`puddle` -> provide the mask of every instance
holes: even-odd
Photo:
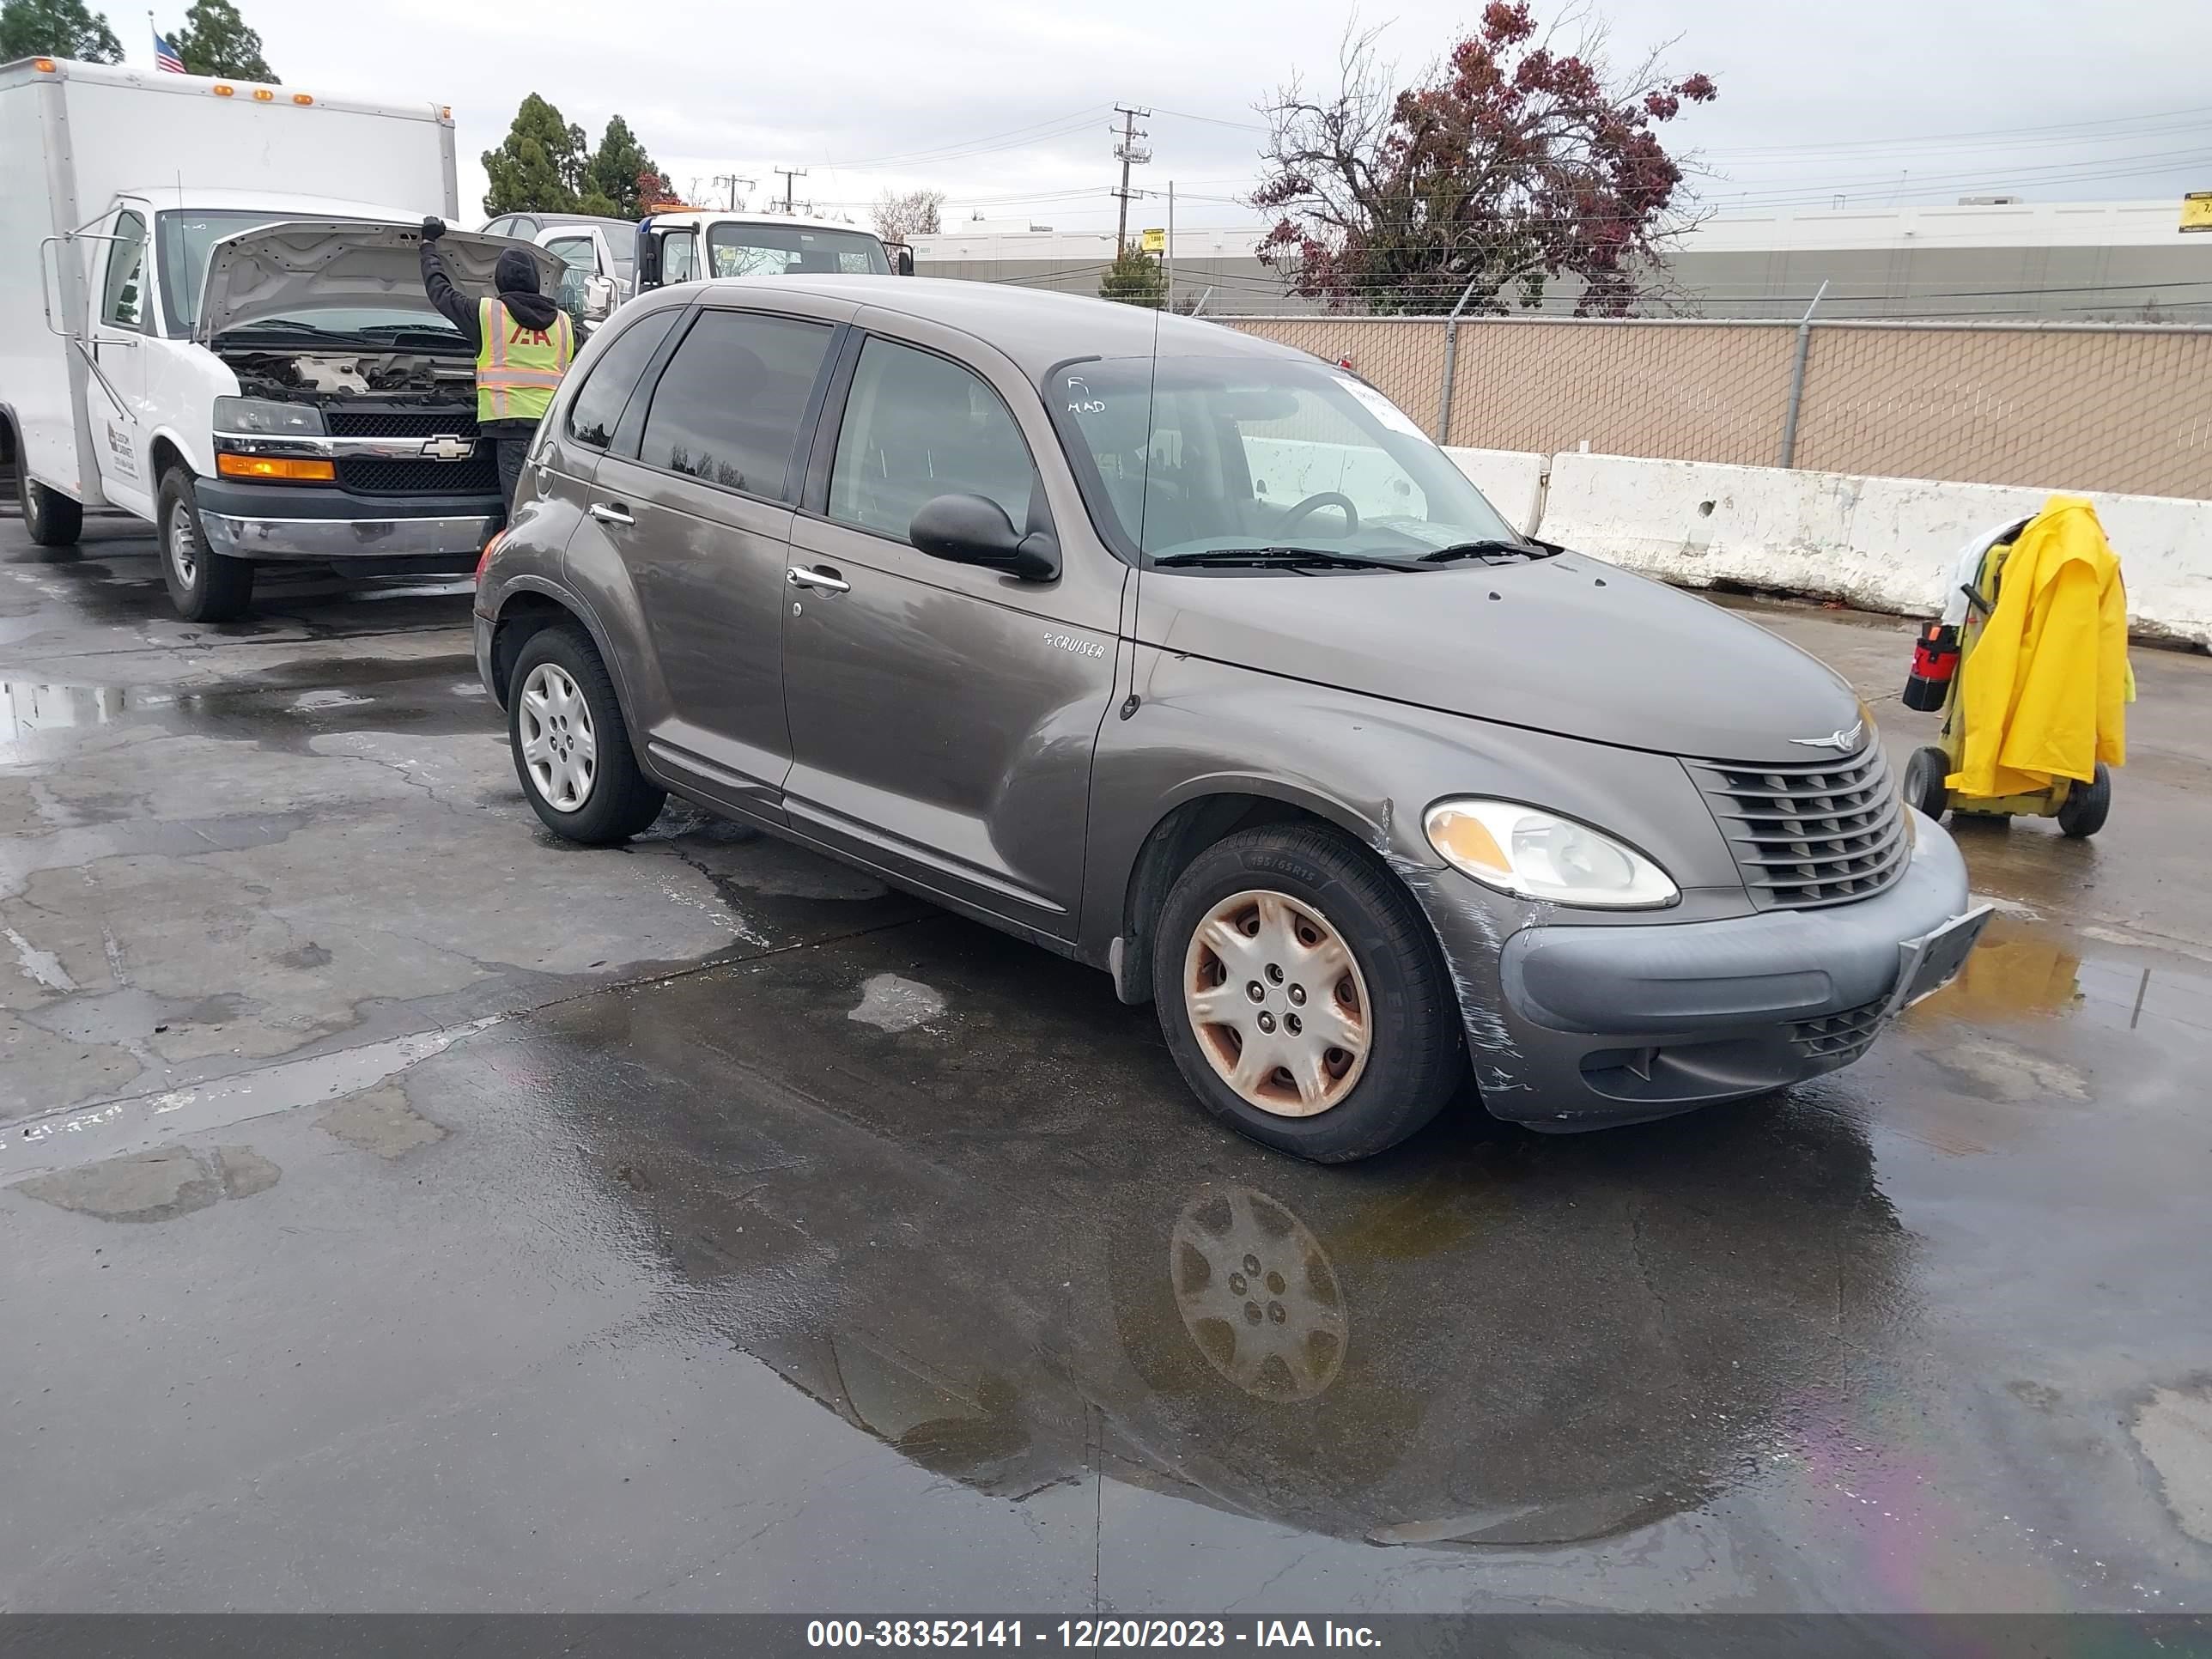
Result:
[[[887,972],[872,976],[865,984],[862,1001],[848,1012],[848,1018],[895,1033],[910,1030],[945,1013],[946,1005],[944,997],[932,987]]]
[[[0,681],[0,757],[40,733],[107,724],[122,719],[131,706],[131,693],[120,687]]]
[[[206,1154],[178,1146],[114,1158],[23,1182],[21,1189],[27,1196],[55,1206],[111,1221],[150,1223],[167,1220],[203,1209],[225,1200],[246,1198],[273,1187],[282,1174],[277,1166],[246,1146],[222,1146]]]

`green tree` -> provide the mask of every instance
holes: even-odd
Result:
[[[95,63],[113,64],[122,62],[122,50],[104,15],[90,13],[82,0],[5,0],[0,6],[0,62],[46,55]]]
[[[557,109],[534,92],[525,98],[501,147],[481,156],[490,185],[483,204],[488,216],[525,211],[574,212],[586,188],[587,160],[582,128],[565,123]]]
[[[1119,254],[1101,279],[1099,295],[1106,300],[1158,308],[1164,304],[1166,295],[1166,279],[1160,261],[1136,246],[1127,246]]]
[[[586,175],[587,200],[596,198],[609,204],[603,209],[586,207],[586,211],[604,211],[606,216],[636,220],[641,214],[644,181],[662,179],[659,167],[623,118],[618,113],[609,119],[599,147],[590,158]]]
[[[262,41],[258,33],[245,23],[232,0],[198,0],[186,10],[185,25],[170,37],[190,74],[227,76],[271,84],[282,83],[262,54]]]

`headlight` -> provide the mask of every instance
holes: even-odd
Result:
[[[1431,808],[1424,822],[1428,839],[1438,854],[1457,869],[1489,886],[1524,896],[1568,904],[1607,908],[1650,908],[1674,903],[1680,894],[1668,876],[1651,861],[1608,836],[1580,823],[1526,805],[1480,799],[1446,800]]]
[[[219,397],[215,400],[213,425],[216,432],[281,437],[321,435],[326,431],[321,410],[314,405],[240,397]]]

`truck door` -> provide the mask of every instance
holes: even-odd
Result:
[[[151,516],[154,485],[149,476],[145,349],[146,329],[152,314],[151,260],[146,218],[127,206],[118,213],[104,240],[88,241],[97,280],[88,285],[94,299],[86,340],[95,371],[88,391],[87,412],[105,495],[118,506]]]

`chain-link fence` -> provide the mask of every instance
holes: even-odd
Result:
[[[2212,498],[2212,327],[2125,325],[1516,319],[1370,319],[1307,316],[1223,319],[1225,325],[1351,365],[1437,437],[1457,445],[1548,453],[1584,447],[1594,453],[2072,489]]]

